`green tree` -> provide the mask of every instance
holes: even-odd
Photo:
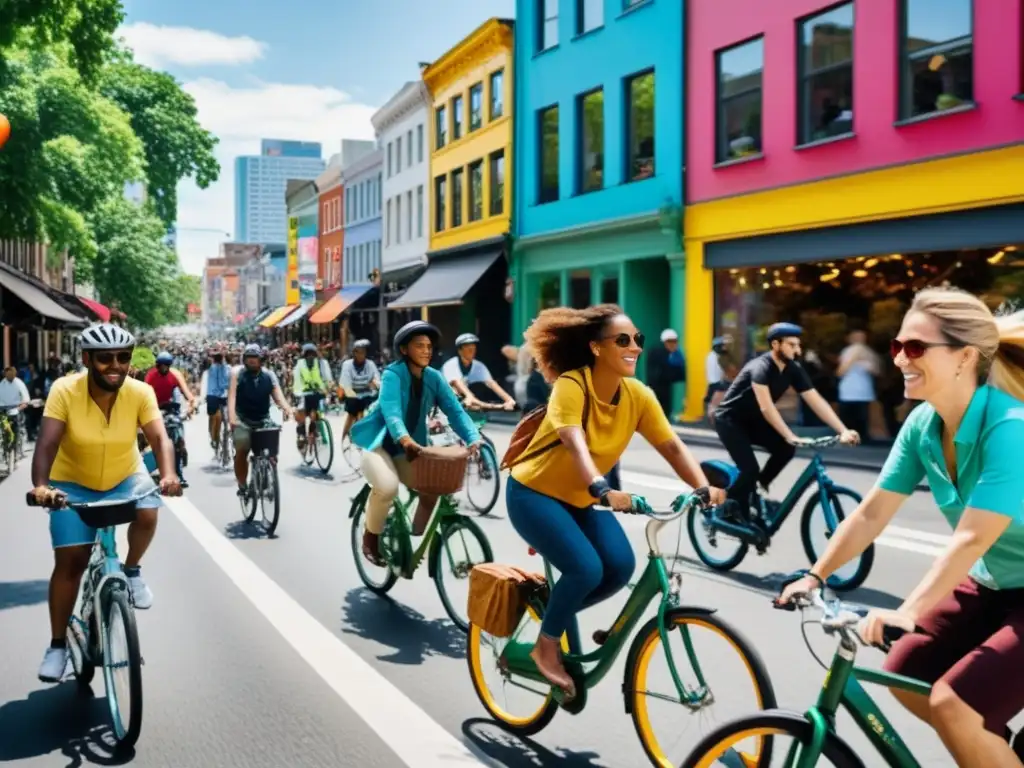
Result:
[[[188,304],[201,304],[201,277],[185,273],[178,273],[172,282],[172,300],[169,305],[166,313],[165,322],[169,324],[181,324],[188,321]]]

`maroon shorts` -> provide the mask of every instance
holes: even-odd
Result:
[[[1024,589],[992,590],[967,579],[918,622],[926,634],[907,635],[893,645],[884,665],[886,670],[933,684],[941,680],[949,685],[958,696],[983,717],[986,729],[999,736],[1007,736],[1007,723],[1024,708]]]

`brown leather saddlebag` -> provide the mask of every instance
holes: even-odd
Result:
[[[531,594],[547,585],[544,575],[529,572],[514,566],[495,563],[486,563],[475,566],[471,571],[468,604],[468,615],[470,622],[494,637],[511,637],[518,627],[526,608],[526,603]]]

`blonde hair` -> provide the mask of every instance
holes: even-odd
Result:
[[[976,296],[957,288],[928,288],[916,294],[909,311],[927,314],[940,324],[941,331],[949,342],[978,349],[980,357],[978,368],[979,381],[984,381],[987,372],[988,383],[1024,402],[1024,310],[1010,314],[996,315]]]

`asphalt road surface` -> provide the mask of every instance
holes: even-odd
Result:
[[[347,509],[360,484],[345,480],[339,455],[332,477],[301,467],[290,424],[285,427],[280,465],[282,512],[277,537],[267,540],[241,521],[232,475],[214,467],[203,414],[187,424],[190,487],[182,500],[169,500],[142,572],[156,596],[153,609],[137,614],[144,657],[145,722],[131,765],[176,768],[319,766],[372,768],[495,765],[514,767],[621,768],[648,764],[623,705],[621,687],[625,653],[577,717],[561,711],[544,731],[527,740],[506,734],[489,721],[467,674],[465,638],[447,619],[432,582],[423,572],[393,588],[388,600],[364,589],[353,563]],[[52,562],[45,514],[22,503],[30,480],[27,461],[0,488],[4,535],[0,542],[0,763],[20,767],[111,765],[101,674],[95,677],[92,697],[82,694],[73,680],[54,686],[40,684],[35,674],[48,640],[47,585]],[[802,642],[798,614],[775,611],[768,604],[783,575],[806,566],[796,516],[782,528],[765,557],[752,554],[731,574],[713,574],[698,563],[684,532],[679,545],[683,603],[711,607],[752,641],[764,659],[781,705],[803,710],[814,701],[824,676]],[[950,532],[927,495],[916,494],[881,541],[871,577],[850,599],[874,606],[894,606],[918,581]],[[623,484],[664,506],[682,489],[656,453],[638,439],[623,460]],[[885,690],[876,699],[924,766],[953,765],[934,733],[901,710]],[[499,561],[540,568],[507,520],[503,492],[493,514],[479,519]],[[688,714],[675,707],[658,738],[679,739],[673,754],[682,757],[695,737]],[[612,624],[625,598],[620,594],[582,615],[583,636]],[[875,478],[869,471],[834,469],[835,480],[866,493]],[[871,766],[878,760],[844,714],[838,728]],[[642,519],[622,518],[642,565],[646,552]],[[716,720],[746,713],[750,706],[719,693]],[[807,628],[817,653],[829,658],[834,644],[814,626]],[[663,551],[676,552],[679,526],[669,526],[661,538]],[[776,486],[795,480],[804,462],[794,460]],[[879,665],[882,655],[866,649],[859,658],[864,664]],[[502,450],[510,431],[493,427],[490,432]],[[699,448],[700,458],[725,457],[722,451]]]

